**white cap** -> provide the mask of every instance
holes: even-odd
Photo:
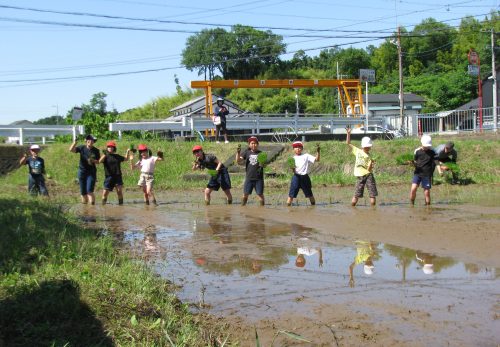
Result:
[[[373,265],[364,265],[364,273],[367,275],[372,275],[374,270],[373,271],[374,267]]]
[[[368,147],[372,147],[372,142],[371,138],[367,137],[363,137],[361,141],[361,147],[363,148]]]
[[[32,145],[31,145],[29,149],[32,150],[40,150],[40,146],[36,144]]]
[[[432,274],[434,273],[433,266],[433,264],[424,264],[423,268],[422,269],[424,273],[425,274],[427,275]]]
[[[421,138],[421,143],[423,147],[432,147],[432,141],[431,136],[427,135],[423,135]]]

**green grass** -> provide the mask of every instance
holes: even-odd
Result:
[[[395,159],[397,164],[400,165],[405,165],[414,160],[414,155],[410,153],[403,153],[405,154],[398,155]]]
[[[186,346],[207,346],[214,336],[225,339],[216,326],[210,327],[188,312],[187,306],[179,302],[169,284],[158,278],[145,266],[115,250],[112,239],[99,231],[86,228],[61,205],[51,203],[46,200],[16,199],[0,195],[2,234],[0,241],[0,341],[0,345],[17,346],[115,346],[161,346],[165,345]]]
[[[435,144],[453,140],[458,151],[458,163],[462,176],[475,183],[500,183],[500,142],[495,139],[442,138],[434,137],[433,140]],[[194,142],[174,142],[150,141],[145,143],[155,151],[159,148],[164,151],[165,161],[157,163],[155,173],[155,190],[200,188],[205,182],[182,179],[184,175],[191,172],[193,157],[191,150]],[[315,153],[316,143],[321,143],[321,161],[313,166],[311,176],[314,182],[325,184],[351,184],[355,182],[352,176],[354,157],[345,143],[338,141],[325,141],[327,142],[306,142],[304,152]],[[411,153],[420,145],[417,138],[389,140],[375,140],[370,154],[377,158],[374,170],[378,183],[406,183],[411,180],[412,170],[398,165],[398,159],[407,153]],[[79,156],[68,151],[69,144],[51,144],[40,153],[45,160],[47,171],[51,178],[49,187],[78,195],[78,187],[76,177]],[[291,176],[289,158],[294,155],[291,146],[287,146],[283,153],[274,161],[266,166],[266,173],[275,173],[279,184],[288,183]],[[201,144],[205,152],[215,154],[222,162],[232,158],[235,154],[238,143],[220,144],[205,142]],[[7,189],[22,190],[27,186],[26,170],[20,169],[0,178],[0,184]],[[125,189],[135,189],[139,173],[130,169],[128,163],[122,164]],[[232,174],[231,178],[234,188],[241,187],[244,179],[243,175]],[[119,153],[123,154],[132,143],[128,141],[117,141]],[[97,191],[101,190],[104,177],[102,166],[98,166],[98,176]],[[97,141],[97,147],[101,148],[104,144]],[[244,149],[247,144],[241,143]],[[358,141],[352,143],[359,146]],[[139,145],[135,140],[134,145]]]

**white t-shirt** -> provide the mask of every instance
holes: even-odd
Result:
[[[297,250],[297,254],[300,255],[310,256],[315,254],[318,253],[318,249],[317,248],[305,247],[298,247]]]
[[[158,157],[154,156],[152,156],[146,159],[142,159],[139,161],[138,161],[136,165],[139,165],[141,168],[141,172],[146,173],[153,173],[155,168],[155,162],[157,161]]]
[[[295,161],[295,173],[299,175],[305,175],[309,173],[310,171],[311,164],[312,164],[316,161],[316,157],[310,154],[307,153],[299,155],[296,155],[293,157]]]

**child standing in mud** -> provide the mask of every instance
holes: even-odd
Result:
[[[375,206],[376,202],[376,197],[378,194],[376,183],[373,173],[374,161],[370,155],[370,151],[372,146],[372,140],[368,137],[362,137],[361,144],[362,149],[360,149],[350,143],[351,128],[347,125],[346,130],[346,143],[351,149],[356,158],[354,169],[354,175],[357,179],[354,195],[351,202],[351,206],[356,206],[359,198],[363,197],[365,185],[367,186],[370,198],[370,202],[371,206]]]
[[[423,135],[421,138],[421,146],[415,150],[413,163],[415,167],[410,193],[410,202],[413,206],[415,202],[417,189],[421,184],[424,191],[425,205],[431,205],[431,200],[430,191],[432,183],[432,178],[435,167],[435,158],[436,154],[432,148],[432,138],[428,135]]]
[[[152,156],[151,150],[144,144],[140,144],[137,149],[138,149],[140,160],[133,164],[133,155],[130,155],[130,165],[131,169],[140,169],[141,173],[139,178],[138,185],[142,188],[144,195],[144,201],[146,205],[149,205],[151,197],[153,204],[157,205],[157,203],[153,190],[155,163],[163,160],[163,151],[158,151],[156,156]]]
[[[45,172],[45,168],[44,159],[39,156],[40,149],[40,145],[33,145],[29,148],[30,154],[25,154],[20,160],[20,165],[27,165],[29,170],[28,183],[28,191],[31,195],[35,196],[39,194],[44,196],[48,196],[48,191],[45,184],[45,180],[44,176]]]
[[[218,191],[221,187],[227,198],[227,204],[232,204],[231,183],[229,174],[227,169],[222,162],[218,160],[216,156],[208,153],[204,153],[202,146],[196,145],[192,148],[192,152],[195,157],[195,160],[192,169],[197,170],[207,169],[210,175],[210,179],[205,189],[204,194],[205,204],[209,206],[211,199],[211,193],[213,190]]]
[[[77,153],[80,155],[78,173],[78,177],[80,188],[81,200],[83,204],[89,203],[93,205],[95,204],[95,196],[94,194],[95,184],[97,180],[97,173],[96,164],[98,164],[100,155],[99,150],[94,145],[97,139],[89,133],[85,138],[85,145],[77,146],[77,139],[72,143],[69,149],[70,152]]]
[[[310,168],[313,163],[320,161],[320,148],[318,143],[316,150],[316,156],[306,153],[302,153],[303,149],[303,143],[300,141],[295,141],[292,145],[295,154],[293,158],[294,161],[293,174],[291,182],[287,202],[287,206],[291,206],[294,198],[296,198],[301,188],[306,198],[309,198],[311,205],[315,205],[315,199],[313,195],[311,180],[308,174],[310,172]]]
[[[247,204],[248,198],[254,188],[257,195],[261,206],[265,206],[264,191],[264,181],[263,166],[258,159],[259,153],[263,153],[258,149],[259,143],[257,137],[251,136],[248,140],[248,148],[241,154],[241,147],[238,146],[235,159],[238,164],[241,165],[245,164],[246,168],[246,176],[244,186],[244,191],[241,203],[243,207]]]
[[[99,160],[99,163],[102,163],[104,167],[105,176],[103,193],[102,194],[102,204],[105,205],[109,194],[116,187],[117,196],[119,205],[123,205],[123,183],[121,167],[121,163],[126,160],[126,158],[116,153],[117,147],[115,141],[108,141],[102,155]],[[127,150],[126,156],[128,156],[130,150]]]

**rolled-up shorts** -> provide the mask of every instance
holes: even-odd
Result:
[[[86,172],[83,172],[79,170],[78,173],[78,178],[80,187],[80,191],[81,195],[86,195],[94,192],[95,184],[97,179],[95,174]]]
[[[229,174],[227,168],[223,167],[216,176],[212,176],[209,181],[207,185],[207,188],[217,191],[218,191],[220,187],[224,191],[230,189],[231,189],[231,182]]]
[[[117,186],[123,186],[123,182],[122,175],[114,175],[112,176],[106,176],[104,182],[104,189],[109,191],[113,191],[114,187]]]
[[[305,197],[308,198],[313,196],[312,190],[312,186],[311,181],[309,175],[302,175],[294,174],[292,178],[289,191],[289,195],[287,195],[291,198],[296,198],[300,189],[304,192]]]
[[[258,195],[263,195],[264,193],[264,181],[265,180],[262,179],[258,180],[246,180],[244,184],[244,194],[247,195],[251,195],[254,188],[256,193]]]
[[[358,198],[359,198],[363,197],[365,184],[367,188],[369,193],[370,198],[374,198],[374,197],[378,196],[378,193],[374,176],[370,172],[370,174],[363,176],[357,177],[357,181],[355,189],[355,193],[354,196]]]
[[[154,175],[149,173],[141,173],[138,183],[138,185],[142,187],[147,186],[153,186],[154,179]]]
[[[422,188],[427,189],[431,189],[432,183],[431,185],[432,179],[431,177],[421,177],[417,175],[414,175],[412,181],[413,184],[417,184],[417,186],[422,186]]]

